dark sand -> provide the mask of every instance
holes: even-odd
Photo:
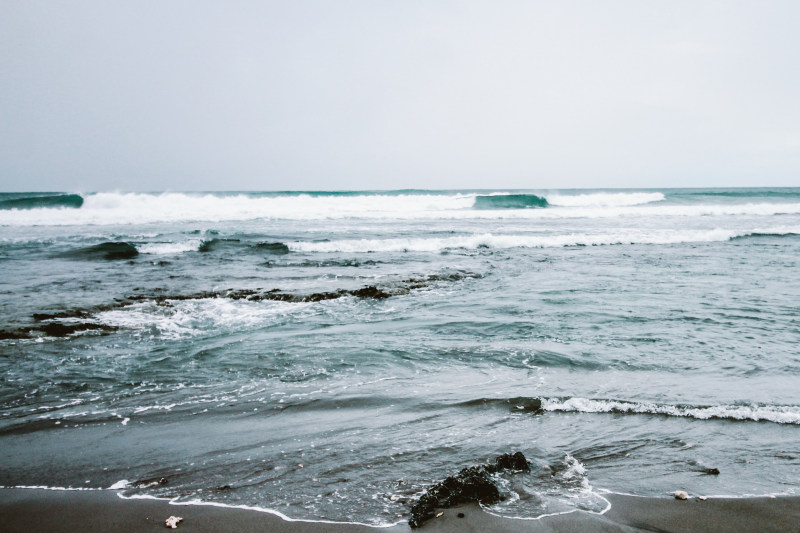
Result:
[[[36,489],[0,489],[0,531],[6,533],[103,531],[114,532],[166,531],[165,519],[173,514],[185,518],[177,529],[186,533],[230,531],[242,532],[311,533],[332,532],[393,533],[412,531],[404,524],[388,528],[376,528],[347,524],[289,521],[268,513],[249,510],[200,505],[173,505],[165,501],[120,499],[114,491],[55,491]],[[442,516],[430,521],[416,532],[510,532],[675,532],[800,533],[800,497],[691,500],[681,501],[670,498],[644,498],[616,495],[608,495],[613,507],[604,516],[580,512],[534,520],[519,520],[498,518],[485,513],[475,504],[444,510]],[[458,513],[463,513],[465,518],[458,518]]]

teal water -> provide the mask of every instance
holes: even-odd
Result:
[[[0,486],[35,485],[90,488],[126,486],[126,492],[273,508],[291,517],[381,523],[401,521],[420,490],[467,465],[480,463],[507,451],[522,450],[534,465],[530,474],[507,474],[497,480],[508,499],[493,509],[502,515],[528,517],[578,508],[604,509],[603,490],[661,496],[678,489],[709,495],[796,494],[800,462],[800,285],[796,282],[800,252],[800,189],[674,189],[662,190],[411,191],[326,193],[80,193],[81,205],[0,208],[0,338],[0,445],[4,453]],[[0,203],[39,196],[0,194]],[[517,201],[522,195],[546,199],[546,204]]]

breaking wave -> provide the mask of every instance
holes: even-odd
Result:
[[[783,424],[800,425],[800,407],[794,406],[758,405],[759,404],[743,405],[694,406],[608,400],[601,400],[573,397],[563,399],[557,398],[541,399],[541,410],[551,412],[609,413],[626,414],[648,414],[690,418],[705,420],[720,419],[746,421],[762,421]]]
[[[42,194],[30,195],[4,194],[0,196],[0,209],[6,210],[11,209],[59,208],[80,208],[84,201],[83,197],[77,194]]]
[[[474,206],[477,209],[515,209],[548,207],[548,202],[546,198],[530,194],[495,194],[497,195],[476,196]]]
[[[568,194],[555,193],[542,196],[527,194],[457,192],[368,193],[341,195],[325,194],[251,193],[163,193],[155,194],[133,193],[95,193],[82,197],[75,195],[43,196],[36,199],[14,199],[6,195],[2,201],[61,202],[65,205],[72,201],[78,209],[54,209],[49,205],[30,205],[27,209],[0,208],[0,226],[21,226],[126,225],[152,223],[244,221],[249,220],[326,220],[355,219],[406,220],[521,219],[606,218],[624,217],[703,216],[800,214],[800,203],[769,203],[725,204],[715,203],[682,205],[662,202],[665,197],[661,192]]]

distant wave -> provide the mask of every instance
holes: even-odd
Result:
[[[800,236],[800,227],[795,229],[788,229],[784,231],[779,230],[765,231],[766,232],[758,231],[735,236],[730,239],[732,241],[742,240],[756,238],[787,238]]]
[[[496,195],[480,195],[475,197],[474,208],[479,209],[510,209],[533,208],[540,208],[549,206],[546,198],[530,194],[498,194]]]
[[[578,207],[612,207],[633,206],[662,201],[665,199],[664,194],[659,192],[648,193],[642,192],[634,193],[592,193],[573,195],[565,195],[561,194],[548,196],[548,200],[550,204],[555,206]]]
[[[56,209],[41,206],[24,209],[0,209],[0,226],[30,226],[123,225],[155,223],[244,221],[249,220],[340,220],[344,219],[417,220],[513,219],[550,220],[578,218],[595,219],[631,217],[679,217],[800,214],[800,203],[781,203],[764,200],[760,203],[733,204],[724,202],[697,204],[678,204],[662,203],[663,193],[630,193],[554,194],[546,198],[529,194],[496,194],[482,195],[466,192],[455,192],[447,194],[350,194],[344,195],[278,194],[268,195],[237,193],[196,194],[182,193],[100,193],[85,195],[81,209]],[[553,208],[527,208],[546,203]],[[9,195],[0,195],[6,201],[15,200]]]
[[[679,194],[686,196],[715,197],[744,198],[788,198],[786,199],[800,198],[800,188],[775,188],[773,189],[744,189],[740,190],[734,189],[716,189],[693,191],[683,191]]]
[[[290,250],[300,252],[342,252],[357,253],[380,252],[438,252],[450,249],[468,249],[549,248],[571,246],[590,246],[636,244],[671,244],[701,242],[721,242],[753,235],[791,235],[800,232],[799,227],[748,231],[742,232],[724,229],[700,230],[650,230],[624,229],[614,233],[575,233],[548,235],[512,235],[480,234],[438,238],[406,238],[334,240],[322,242],[302,241],[287,244]]]
[[[59,208],[80,208],[84,202],[84,198],[77,194],[40,195],[23,196],[15,195],[11,198],[1,198],[6,195],[0,196],[0,209],[6,210],[11,209]]]

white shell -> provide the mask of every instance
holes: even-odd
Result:
[[[175,529],[178,527],[178,523],[180,523],[183,519],[184,518],[173,516],[171,516],[165,520],[165,525],[170,528]]]

